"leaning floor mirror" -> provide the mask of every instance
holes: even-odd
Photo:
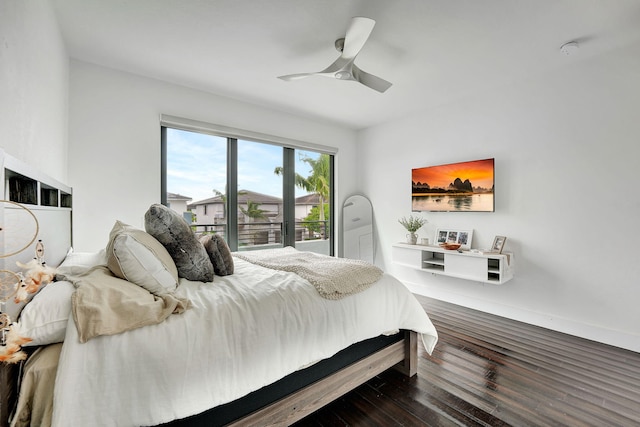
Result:
[[[374,262],[373,220],[372,206],[370,201],[366,197],[359,195],[354,195],[347,198],[343,205],[343,256],[346,258],[363,260],[372,263]]]

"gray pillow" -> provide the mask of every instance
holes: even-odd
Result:
[[[205,249],[184,219],[176,212],[160,204],[153,204],[145,214],[145,230],[163,244],[173,259],[178,271],[178,276],[194,281],[208,282],[213,281],[214,273],[213,266]]]
[[[201,236],[200,241],[203,245],[213,265],[215,274],[219,276],[224,276],[233,274],[234,270],[234,265],[232,256],[229,248],[225,240],[220,235],[215,234]]]

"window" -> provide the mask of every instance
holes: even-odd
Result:
[[[254,246],[259,247],[266,245],[278,247],[283,247],[284,202],[283,195],[283,176],[276,173],[283,163],[284,148],[279,146],[244,140],[237,140],[237,169],[238,187],[236,205],[238,213],[238,244],[240,249]]]
[[[262,141],[257,138],[247,138],[240,130],[237,137],[226,130],[219,135],[212,129],[184,125],[181,121],[178,126],[162,126],[162,202],[176,211],[188,221],[196,233],[219,233],[224,237],[232,250],[253,250],[289,246],[308,251],[333,255],[332,196],[333,174],[333,154],[302,147],[288,141],[276,143],[271,138]]]

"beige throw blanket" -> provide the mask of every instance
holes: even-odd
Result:
[[[381,278],[383,273],[381,269],[364,261],[339,258],[308,252],[299,251],[291,247],[255,251],[235,252],[233,256],[267,268],[295,273],[310,282],[324,298],[336,300],[364,290]]]
[[[102,335],[113,335],[137,328],[162,322],[170,315],[184,312],[191,305],[188,300],[179,298],[171,294],[157,295],[152,294],[140,286],[116,277],[104,265],[92,269],[83,275],[68,278],[77,288],[72,297],[72,311],[80,339],[84,343],[94,337]]]
[[[53,407],[53,398],[56,375],[62,343],[40,347],[32,354],[24,365],[17,405],[11,423],[11,427],[23,427],[38,426],[42,427],[51,426]]]

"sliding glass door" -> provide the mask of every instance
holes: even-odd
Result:
[[[310,151],[295,150],[294,154],[295,162],[294,176],[295,194],[295,239],[297,249],[326,254],[332,254],[331,248],[332,188],[332,156]]]
[[[245,140],[237,140],[237,199],[235,204],[238,215],[238,249],[242,250],[278,247],[283,247],[284,202],[283,193],[283,177],[275,173],[276,169],[282,165],[284,147]]]
[[[255,250],[288,246],[293,246],[301,250],[333,255],[332,234],[332,193],[333,155],[257,141],[163,127],[162,132],[163,173],[163,203],[183,216],[198,234],[217,233],[222,234],[232,250]]]

